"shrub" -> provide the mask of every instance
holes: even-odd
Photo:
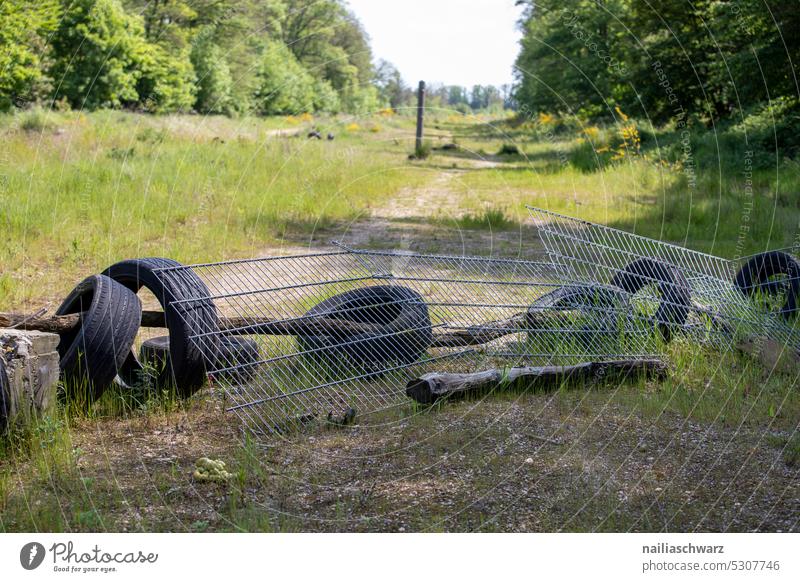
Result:
[[[419,146],[415,146],[414,153],[409,156],[410,159],[424,160],[430,157],[432,153],[432,147],[431,143],[427,141],[423,141]]]
[[[50,120],[45,112],[38,108],[36,108],[22,115],[19,125],[19,128],[24,131],[34,133],[40,133],[51,130],[55,127],[54,123]]]

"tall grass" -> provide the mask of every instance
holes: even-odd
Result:
[[[228,120],[172,117],[158,118],[115,112],[98,112],[87,116],[80,114],[48,114],[47,120],[58,128],[50,132],[28,132],[5,120],[0,125],[4,148],[0,158],[0,186],[4,240],[0,250],[3,272],[0,276],[0,307],[11,307],[37,297],[63,294],[84,274],[100,270],[115,260],[148,255],[162,255],[188,262],[214,260],[256,254],[280,242],[287,233],[303,233],[362,215],[369,207],[392,196],[399,188],[425,180],[425,173],[409,169],[402,158],[365,145],[365,138],[359,136],[327,142],[273,134],[275,120]]]
[[[534,205],[729,258],[791,245],[799,232],[800,212],[796,194],[800,189],[800,162],[782,157],[780,152],[760,150],[736,134],[694,131],[686,136],[669,128],[647,132],[640,130],[631,138],[630,121],[623,138],[621,127],[568,127],[552,134],[526,128],[514,129],[507,125],[478,127],[452,126],[463,152],[472,152],[475,159],[512,139],[521,152],[521,158],[462,174],[454,185],[468,214],[489,205],[525,221],[524,204]]]

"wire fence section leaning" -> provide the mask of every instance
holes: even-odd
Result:
[[[281,432],[309,423],[324,422],[345,423],[357,413],[361,417],[407,402],[405,383],[428,372],[473,372],[489,368],[540,365],[565,365],[582,362],[654,357],[660,347],[648,319],[635,316],[630,308],[628,294],[613,286],[565,281],[549,261],[434,255],[354,249],[340,245],[336,252],[224,262],[162,269],[159,276],[180,279],[182,270],[191,269],[205,284],[208,291],[182,300],[176,312],[189,323],[194,312],[211,305],[219,320],[218,330],[192,335],[192,344],[204,354],[211,382],[224,388],[233,410],[254,433],[265,434]]]
[[[678,331],[690,334],[694,340],[712,341],[725,348],[746,341],[769,339],[785,346],[800,346],[795,314],[772,304],[785,302],[785,292],[798,283],[796,274],[782,281],[770,282],[765,275],[759,283],[759,293],[754,293],[739,281],[742,266],[750,257],[736,261],[718,257],[539,208],[527,206],[553,267],[564,281],[577,281],[583,284],[606,284],[629,293],[634,312],[652,320],[668,337]],[[785,253],[775,252],[762,255],[761,274],[781,270],[770,264],[770,260],[779,260]]]

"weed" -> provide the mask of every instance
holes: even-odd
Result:
[[[416,147],[414,151],[409,157],[409,159],[422,160],[428,159],[431,156],[433,148],[432,144],[428,141],[424,141]]]

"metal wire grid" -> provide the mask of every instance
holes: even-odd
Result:
[[[190,269],[204,281],[209,292],[182,299],[179,313],[190,312],[192,305],[212,301],[221,319],[234,318],[236,326],[190,338],[205,355],[211,381],[222,386],[231,402],[229,407],[256,433],[281,432],[309,422],[344,419],[354,409],[361,417],[407,401],[404,391],[407,381],[429,371],[471,372],[491,367],[556,364],[652,356],[659,348],[651,326],[643,319],[632,317],[626,294],[600,286],[565,285],[549,262],[372,251],[346,248],[338,252],[247,260],[162,269],[159,276],[179,278],[182,270]],[[339,304],[335,316],[375,327],[377,333],[333,336],[321,321],[332,313],[310,311],[344,294],[375,287],[407,290],[402,298],[373,302],[368,309],[358,302]],[[216,350],[224,336],[244,335],[257,345],[258,359],[242,363]],[[286,335],[262,334],[258,329],[265,321],[292,326],[304,325],[308,331]],[[391,322],[402,309],[404,314],[416,314],[399,329]],[[427,309],[429,320],[418,316]]]
[[[551,262],[563,280],[587,283],[609,284],[619,272],[635,261],[642,259],[651,259],[678,269],[683,275],[690,289],[692,303],[689,317],[685,323],[673,326],[693,333],[695,339],[705,339],[726,344],[744,339],[767,337],[787,345],[799,346],[800,338],[795,323],[776,313],[765,310],[743,295],[733,282],[736,273],[742,262],[729,260],[542,209],[528,206],[531,217],[536,222],[538,231]],[[659,295],[653,284],[631,297],[637,313],[646,313],[656,303],[670,303],[670,296]],[[659,282],[654,278],[650,278],[652,284]]]

